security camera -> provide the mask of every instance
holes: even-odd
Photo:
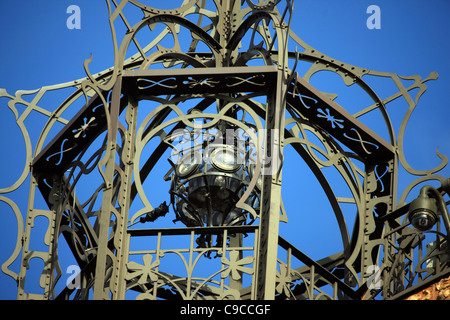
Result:
[[[439,214],[438,207],[434,198],[430,198],[429,194],[431,187],[427,186],[421,190],[419,197],[411,202],[409,208],[408,219],[414,228],[421,232],[430,230],[439,219]]]
[[[436,205],[431,198],[426,199],[418,198],[413,201],[410,205],[410,209],[409,213],[408,218],[413,227],[420,231],[426,231],[431,229],[438,220],[437,209]]]

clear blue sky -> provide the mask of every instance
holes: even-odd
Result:
[[[339,0],[296,0],[292,30],[304,41],[327,55],[343,62],[374,70],[392,72],[406,76],[418,74],[424,79],[433,71],[439,72],[439,80],[428,82],[428,89],[413,114],[406,130],[405,150],[407,158],[412,167],[423,170],[437,166],[441,162],[435,153],[437,146],[442,154],[450,156],[450,129],[448,125],[450,112],[447,95],[450,88],[450,64],[447,59],[450,48],[448,18],[450,14],[450,2],[446,0],[432,0],[427,2],[416,0]],[[0,5],[0,35],[2,49],[0,53],[0,88],[4,88],[11,94],[20,89],[29,90],[73,80],[84,77],[83,61],[93,55],[93,61],[89,66],[93,74],[113,65],[113,51],[106,5],[102,0],[77,0],[9,1],[1,0]],[[4,150],[0,163],[0,189],[9,186],[19,177],[22,169],[24,147],[20,133],[14,123],[14,116],[7,107],[7,99],[0,97],[1,145]],[[8,207],[0,201],[0,242],[0,265],[11,255],[15,243],[16,222]],[[66,26],[67,15],[66,10],[69,5],[78,5],[81,10],[81,29],[69,30]],[[0,299],[15,299],[16,287],[12,279],[0,273]],[[370,15],[366,13],[367,7],[374,4],[381,8],[381,29],[368,30],[366,21]],[[15,193],[13,197],[25,215],[28,187],[26,182],[21,194]],[[314,229],[326,233],[336,233],[336,223],[319,223]],[[399,193],[413,180],[409,176],[401,175]],[[316,258],[320,258],[322,252],[327,252],[327,248],[320,248],[316,256],[315,247],[304,251]],[[304,235],[305,243],[309,239],[320,241],[318,232]],[[29,117],[28,125],[39,127],[41,119]],[[283,196],[288,197],[292,189],[283,190]],[[450,172],[447,167],[441,174],[448,177]],[[302,217],[290,218],[302,224]],[[402,115],[401,110],[392,110],[395,115]],[[18,273],[18,263],[11,268]],[[38,136],[32,136],[32,143],[36,142]],[[304,226],[299,226],[297,230],[306,230]],[[389,90],[380,85],[380,91]],[[161,1],[145,1],[149,4]],[[324,241],[324,246],[332,245]]]

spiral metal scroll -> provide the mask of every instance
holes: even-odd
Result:
[[[389,214],[405,205],[405,200],[415,186],[429,180],[446,181],[439,173],[447,165],[448,158],[438,153],[441,163],[435,168],[424,171],[411,168],[402,152],[406,125],[420,98],[427,88],[426,83],[438,77],[434,72],[425,78],[369,70],[338,61],[319,52],[304,42],[289,29],[293,12],[293,1],[225,1],[185,0],[175,9],[159,9],[134,0],[124,1],[106,0],[113,38],[114,67],[94,75],[88,69],[92,58],[85,61],[86,78],[30,91],[17,91],[14,96],[1,89],[0,96],[9,99],[7,106],[14,115],[26,146],[26,156],[21,176],[10,186],[0,190],[0,200],[11,208],[18,226],[15,250],[9,259],[2,264],[2,271],[17,281],[19,299],[53,299],[62,298],[85,299],[92,297],[123,299],[130,296],[139,299],[173,298],[190,299],[251,299],[257,294],[252,286],[246,288],[242,278],[255,280],[257,269],[259,223],[262,214],[246,203],[257,183],[258,174],[254,175],[238,206],[249,213],[256,225],[233,231],[235,235],[253,235],[239,244],[194,248],[193,241],[196,234],[209,231],[189,229],[177,231],[188,238],[186,248],[164,248],[169,231],[156,229],[145,234],[157,240],[154,248],[141,250],[131,248],[132,240],[142,233],[133,226],[141,215],[151,211],[159,204],[144,186],[156,172],[156,168],[173,149],[168,140],[176,130],[207,130],[224,121],[246,132],[260,132],[254,138],[256,155],[264,155],[265,127],[269,121],[270,81],[266,78],[269,74],[221,74],[223,68],[275,67],[280,73],[282,115],[273,121],[281,133],[280,148],[275,155],[284,166],[292,160],[283,157],[283,149],[292,148],[313,172],[330,203],[339,230],[342,251],[316,262],[280,235],[278,252],[285,252],[287,259],[277,258],[276,297],[286,299],[331,299],[372,297],[368,292],[369,266],[379,265],[387,278],[397,283],[404,271],[397,268],[409,258],[408,251],[422,245],[420,236],[408,231],[406,222],[386,220]],[[308,85],[310,78],[321,71],[333,71],[348,86],[360,86],[374,103],[352,116],[332,101],[337,95],[319,92]],[[81,270],[81,287],[61,287],[62,270],[58,258],[62,234]],[[386,77],[396,84],[398,93],[381,100],[365,80],[366,76]],[[409,106],[397,137],[385,106],[397,99],[405,99]],[[357,119],[371,113],[380,113],[385,122],[389,141],[382,140]],[[73,89],[72,93],[53,113],[40,106],[40,99],[51,90]],[[25,120],[33,110],[49,118],[34,146],[31,141]],[[34,222],[39,215],[47,218],[48,226],[43,238],[47,251],[30,250],[30,238],[35,233]],[[39,281],[42,292],[26,292],[25,282],[30,280],[28,266],[35,257],[45,262]],[[335,168],[352,197],[339,197],[332,186],[335,182],[327,179],[327,168]],[[418,177],[395,199],[399,164],[410,174]],[[30,182],[29,207],[24,210],[9,196],[19,192]],[[198,275],[199,266],[212,255],[221,258],[209,274]],[[342,209],[344,203],[355,205],[354,225],[349,226]],[[185,267],[184,276],[164,272],[163,267],[170,267],[171,260]],[[419,265],[442,253],[443,240],[439,237],[437,249],[420,260]],[[139,42],[140,32],[162,29],[144,44]],[[283,199],[280,203],[280,222],[289,223],[290,213],[285,208]],[[143,18],[135,21],[125,15],[125,9],[141,11]],[[312,63],[303,76],[294,72],[298,63]],[[122,22],[128,31],[121,40],[116,33],[116,25]],[[407,284],[393,293],[387,281],[383,291],[392,297],[415,280]],[[80,110],[74,119],[65,119],[62,114],[73,109]],[[408,260],[408,266],[418,278],[423,271]],[[229,230],[215,229],[211,233],[227,238]],[[37,208],[40,193],[49,209]],[[22,260],[19,270],[11,269],[15,260]],[[275,180],[281,184],[281,169],[274,173]],[[412,80],[413,84],[405,88],[400,79]],[[176,70],[173,74],[158,73],[161,69]],[[420,89],[414,99],[409,92]],[[27,95],[35,95],[32,101],[26,101]],[[27,107],[20,114],[18,104]],[[447,270],[447,265],[439,265],[440,271]],[[384,255],[385,261],[380,263],[380,254]],[[190,75],[178,70],[191,70]],[[57,127],[64,128],[55,136]]]

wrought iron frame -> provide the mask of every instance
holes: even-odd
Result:
[[[133,0],[120,2],[107,0],[111,30],[114,36],[115,66],[94,76],[85,62],[87,78],[30,92],[18,91],[14,97],[2,89],[0,96],[10,98],[9,108],[17,115],[16,103],[24,104],[27,110],[16,120],[27,144],[27,164],[20,179],[0,193],[14,192],[30,178],[29,203],[25,221],[13,200],[0,194],[0,199],[13,209],[19,226],[16,249],[1,270],[17,280],[19,299],[126,299],[128,291],[139,292],[138,299],[374,299],[381,293],[384,299],[402,298],[413,290],[450,273],[445,236],[438,225],[435,233],[437,246],[427,253],[422,252],[425,235],[415,231],[408,226],[406,197],[416,185],[435,179],[445,186],[448,180],[437,174],[447,163],[447,158],[438,153],[443,162],[435,168],[420,172],[410,167],[403,154],[403,140],[406,124],[420,97],[426,89],[426,82],[438,78],[434,72],[424,79],[418,76],[402,77],[395,74],[364,69],[334,60],[309,46],[294,34],[285,18],[293,16],[293,3],[280,1],[242,2],[229,0],[215,1],[216,13],[206,8],[206,1],[192,0],[173,10],[159,10]],[[264,173],[260,212],[245,207],[246,193],[238,204],[257,218],[256,226],[167,229],[132,229],[139,216],[155,208],[143,187],[143,183],[169,146],[163,140],[176,129],[194,128],[194,119],[203,119],[202,129],[209,128],[219,121],[227,121],[244,129],[255,128],[263,132],[256,147]],[[317,262],[279,235],[279,222],[288,222],[281,197],[283,152],[288,146],[293,148],[312,170],[329,199],[338,223],[344,250]],[[320,92],[309,83],[311,76],[320,71],[331,71],[339,75],[347,86],[358,85],[374,100],[372,105],[352,115],[334,101],[335,96]],[[57,292],[55,288],[62,275],[58,259],[58,242],[60,235],[64,236],[81,269],[82,286]],[[398,86],[399,92],[382,100],[363,79],[366,75],[390,78]],[[53,113],[37,105],[47,91],[70,87],[76,89]],[[49,117],[33,151],[24,120],[34,110]],[[29,261],[35,258],[45,261],[40,283],[44,293],[25,292]],[[34,219],[45,215],[49,222],[44,241],[49,251],[29,250]],[[342,176],[354,197],[349,199],[337,197],[321,168],[334,167]],[[232,235],[229,246],[194,249],[194,236],[201,233]],[[397,137],[385,106],[399,98],[404,98],[409,106]],[[357,119],[370,112],[381,112],[391,141],[386,141]],[[100,175],[99,187],[82,203],[75,193],[77,184],[96,172]],[[219,269],[200,277],[193,275],[196,264],[212,253],[221,257]],[[164,273],[164,256],[177,255],[186,268],[186,277]],[[140,31],[162,23],[166,29],[144,48],[138,43],[137,36]],[[410,184],[397,201],[397,178],[400,164],[409,174],[421,176]],[[348,230],[340,203],[354,203],[358,209],[353,233]],[[157,247],[136,251],[129,247],[135,237],[156,238]],[[179,248],[164,248],[165,239],[173,235],[188,235],[190,240]],[[142,11],[144,18],[131,26],[124,13],[124,6],[132,6]],[[193,34],[188,52],[183,52],[178,37],[181,27]],[[146,119],[139,124],[138,111],[142,100],[150,101],[157,106],[147,112]],[[153,138],[162,140],[147,160],[141,164],[143,150]],[[119,47],[114,25],[120,17],[128,30]],[[63,119],[63,112],[85,99],[84,105],[71,120]],[[371,287],[374,275],[371,266],[379,266],[383,283],[375,288]],[[298,62],[312,62],[310,69],[302,77],[294,71]],[[49,210],[35,208],[36,192],[41,192]],[[174,48],[164,48],[161,44],[164,37],[173,37]],[[144,204],[138,212],[129,212],[136,197]],[[65,127],[50,140],[50,132],[57,122]],[[8,268],[17,259],[21,260],[20,272],[16,273]],[[303,52],[289,51],[288,40],[303,48]],[[241,278],[245,273],[251,277],[251,285],[245,288]],[[238,48],[247,34],[251,39],[247,49]],[[136,45],[137,53],[125,59],[132,42]],[[211,52],[194,52],[201,41]],[[21,96],[37,93],[32,103],[25,101]],[[231,116],[233,107],[243,113],[241,119]],[[216,113],[204,111],[220,100]],[[318,145],[307,137],[312,133],[324,146]],[[409,92],[417,87],[421,90],[414,99]],[[400,79],[414,80],[406,89]],[[142,255],[143,265],[129,258]],[[211,24],[203,28],[202,19],[209,19]],[[200,99],[186,109],[184,103]],[[422,266],[431,260],[436,261],[426,269]],[[250,66],[252,60],[260,61],[260,66]],[[256,174],[248,187],[255,188]],[[304,266],[295,268],[295,258]],[[440,187],[441,194],[449,193],[445,187]],[[167,69],[154,69],[160,63]],[[258,36],[264,41],[254,44]],[[243,234],[253,236],[244,240]],[[265,104],[256,100],[263,97]]]

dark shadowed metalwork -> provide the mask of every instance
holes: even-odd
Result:
[[[333,59],[307,45],[289,29],[293,15],[293,1],[184,0],[177,9],[158,9],[133,0],[124,1],[106,0],[115,51],[115,66],[98,74],[90,74],[88,60],[83,64],[88,77],[67,83],[9,95],[4,89],[0,95],[9,99],[8,107],[17,115],[16,103],[27,107],[17,121],[27,147],[27,163],[20,178],[11,186],[0,191],[0,199],[13,209],[19,226],[16,249],[1,270],[18,281],[18,299],[311,299],[397,299],[450,273],[447,244],[448,229],[442,231],[440,220],[447,221],[445,200],[436,206],[439,212],[417,215],[409,214],[406,198],[416,185],[436,179],[443,186],[424,195],[434,199],[449,192],[449,180],[438,174],[447,164],[447,157],[437,153],[443,162],[435,168],[422,172],[410,167],[403,153],[403,141],[406,124],[428,82],[438,78],[434,71],[425,80],[418,76],[403,76],[356,67]],[[312,259],[298,246],[287,241],[279,231],[279,223],[289,223],[281,195],[283,167],[302,158],[315,175],[330,202],[340,233],[343,250],[320,260]],[[327,70],[339,76],[346,86],[358,86],[371,98],[371,104],[352,114],[336,102],[337,94],[321,92],[309,83],[311,76]],[[78,284],[56,290],[63,274],[58,257],[62,235],[81,270]],[[32,110],[49,117],[36,144],[32,145],[24,120]],[[73,92],[53,113],[38,105],[48,91],[73,87]],[[397,99],[405,99],[409,107],[397,135],[385,106]],[[371,77],[389,78],[397,86],[398,92],[382,100],[364,79]],[[49,251],[30,250],[35,218],[45,216],[49,222],[43,240]],[[36,258],[44,262],[39,282],[42,292],[27,292],[25,284],[29,279],[29,261]],[[25,220],[14,201],[6,195],[29,183],[29,201]],[[327,168],[335,168],[350,191],[351,197],[338,197],[327,174]],[[386,139],[359,119],[373,113],[380,114],[385,123]],[[154,228],[151,224],[167,215],[170,207],[184,228]],[[397,197],[397,179],[400,166],[418,178]],[[156,189],[163,180],[170,182],[168,202],[155,201],[147,183]],[[343,203],[355,206],[354,225],[348,225],[342,210]],[[410,219],[423,223],[430,216],[432,231],[411,228]],[[142,20],[130,21],[124,8],[142,12]],[[119,42],[115,29],[121,21],[128,31]],[[49,208],[34,207],[37,194],[41,195]],[[16,259],[21,261],[20,273],[15,273],[9,268]],[[154,179],[159,164],[166,169],[160,181]],[[295,150],[296,160],[283,157],[287,148]],[[310,66],[303,75],[296,72],[298,63]],[[77,109],[74,118],[64,119],[64,111]],[[22,98],[26,94],[37,94],[31,103]],[[57,134],[50,134],[57,123],[64,126]],[[401,80],[412,80],[407,88]],[[414,98],[409,92],[420,89]]]

